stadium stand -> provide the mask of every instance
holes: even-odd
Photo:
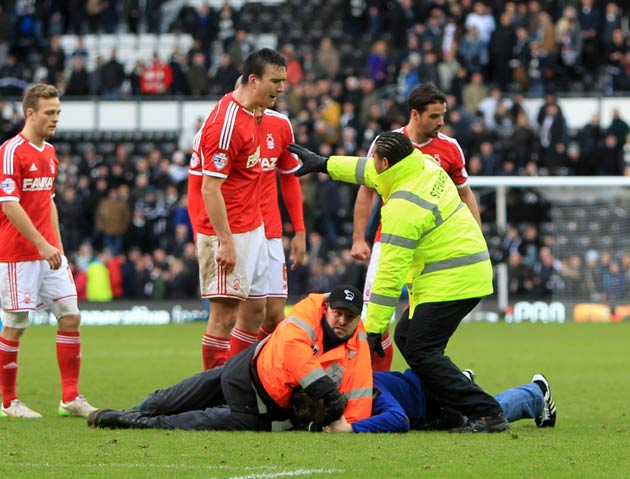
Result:
[[[292,118],[297,141],[313,149],[349,154],[362,154],[378,132],[401,126],[406,120],[405,92],[417,82],[433,81],[450,95],[446,131],[457,138],[465,151],[471,176],[562,175],[630,175],[630,143],[622,95],[630,91],[630,12],[625,2],[595,2],[596,19],[588,10],[542,0],[516,4],[512,2],[345,2],[341,0],[291,0],[233,1],[199,1],[166,3],[155,10],[143,11],[136,25],[125,13],[122,2],[109,2],[98,18],[89,21],[85,11],[67,12],[62,3],[0,1],[0,25],[7,25],[0,37],[0,102],[2,140],[20,130],[20,115],[15,102],[27,84],[49,80],[65,91],[70,81],[73,55],[84,56],[90,77],[90,99],[145,100],[139,80],[156,53],[165,68],[172,68],[174,81],[160,97],[190,98],[186,71],[195,52],[205,55],[212,102],[227,91],[222,80],[239,68],[236,31],[245,31],[244,46],[282,48],[290,43],[305,78],[301,85],[289,85],[277,108]],[[185,166],[190,124],[177,131],[62,130],[54,140],[64,169],[59,190],[73,190],[81,201],[80,225],[63,224],[65,229],[79,228],[86,245],[77,245],[72,258],[79,274],[87,254],[96,257],[103,244],[90,216],[109,187],[121,188],[134,214],[120,259],[128,279],[125,295],[133,298],[182,294],[184,288],[176,286],[184,274],[190,291],[195,289],[195,267],[190,254],[190,237],[176,237],[186,193],[180,175]],[[484,230],[496,264],[508,264],[510,251],[517,250],[524,261],[512,266],[533,289],[516,285],[515,297],[531,298],[565,294],[569,282],[578,294],[600,302],[630,291],[630,247],[627,198],[622,196],[599,203],[597,207],[572,201],[568,207],[533,189],[512,190],[508,203],[509,232],[497,231],[494,189],[479,189]],[[361,286],[361,267],[348,258],[355,191],[346,185],[322,185],[314,178],[303,179],[309,236],[310,265],[291,273],[291,290],[298,295],[325,288],[341,276]],[[386,41],[386,80],[371,79],[366,64],[376,41]],[[527,98],[565,105],[553,120],[542,107],[537,111],[526,110]],[[590,260],[592,291],[583,282],[574,286],[571,278],[583,276]],[[575,36],[594,27],[598,35],[579,46]],[[114,50],[125,75],[117,79],[111,59]],[[585,97],[604,114],[590,122],[593,112],[582,103]],[[161,237],[158,246],[141,240],[148,231]],[[552,120],[559,123],[560,136],[552,139],[548,132]],[[551,268],[544,266],[540,251],[552,250]],[[327,190],[328,210],[323,211],[317,196]],[[47,47],[54,36],[59,36],[61,53]],[[545,143],[547,138],[563,148],[559,155]],[[53,68],[50,58],[63,56],[61,69]],[[480,85],[470,81],[474,70],[482,73]],[[601,109],[604,95],[613,96],[612,105]],[[152,288],[157,281],[171,284],[173,288]],[[616,263],[625,281],[610,268]]]

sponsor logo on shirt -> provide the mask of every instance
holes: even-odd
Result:
[[[37,166],[33,163],[32,163],[29,171],[34,172],[34,171],[38,171],[38,170]]]
[[[38,178],[26,178],[23,180],[22,189],[24,192],[29,191],[34,191],[51,190],[53,186],[54,181],[54,177],[40,177]]]
[[[261,158],[261,162],[262,170],[265,171],[271,171],[275,170],[277,161],[279,159],[276,157],[273,157],[269,158]]]
[[[5,178],[0,185],[0,187],[4,193],[8,194],[12,194],[15,190],[16,188],[16,184],[14,180],[10,178]]]
[[[259,145],[254,153],[248,157],[246,165],[246,168],[251,168],[255,166],[260,160],[260,145]]]
[[[221,170],[226,166],[227,162],[227,155],[224,153],[217,153],[213,156],[212,160],[216,169],[220,171]]]

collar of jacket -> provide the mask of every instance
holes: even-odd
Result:
[[[380,174],[376,177],[375,182],[378,192],[382,195],[383,201],[387,201],[393,191],[399,189],[402,184],[420,175],[424,171],[425,167],[423,156],[420,151],[415,149],[410,155],[404,158],[397,163]]]

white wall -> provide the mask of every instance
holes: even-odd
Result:
[[[62,102],[62,114],[59,131],[105,131],[109,130],[124,131],[132,130],[177,131],[192,127],[200,116],[205,118],[216,103],[216,100],[154,101],[150,100],[144,101],[133,100],[125,101],[75,101],[67,99]],[[618,109],[623,119],[630,124],[630,97],[612,97],[610,98],[560,98],[559,102],[569,127],[574,130],[580,129],[587,124],[594,113],[599,113],[601,126],[605,128],[611,123],[613,110]],[[543,99],[525,99],[524,106],[532,125],[536,125],[536,117]]]

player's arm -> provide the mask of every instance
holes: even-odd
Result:
[[[236,253],[232,233],[228,221],[226,205],[222,194],[221,187],[225,179],[204,174],[201,189],[204,204],[210,221],[219,240],[219,245],[216,256],[217,264],[224,269],[226,273],[232,272],[236,262]]]
[[[365,238],[366,229],[368,224],[375,195],[375,190],[364,185],[360,185],[355,202],[353,220],[353,242],[351,250],[352,257],[357,260],[367,260],[370,256],[370,247]]]
[[[30,242],[36,247],[44,260],[47,261],[51,269],[58,269],[61,265],[61,251],[57,248],[49,243],[44,237],[36,228],[27,214],[18,201],[6,201],[2,203],[2,211],[14,227]]]
[[[59,221],[58,210],[55,203],[51,197],[51,219],[52,225],[56,235],[60,251],[63,256],[65,254],[62,241],[60,232]]]
[[[466,184],[466,186],[458,188],[458,190],[461,200],[466,204],[473,215],[478,224],[481,226],[481,221],[480,214],[476,199],[474,194],[470,186]]]
[[[302,195],[300,183],[298,178],[292,174],[281,174],[280,179],[282,196],[293,226],[295,234],[291,241],[290,248],[290,253],[291,269],[293,270],[299,265],[303,263],[306,255],[306,238],[303,214]]]

